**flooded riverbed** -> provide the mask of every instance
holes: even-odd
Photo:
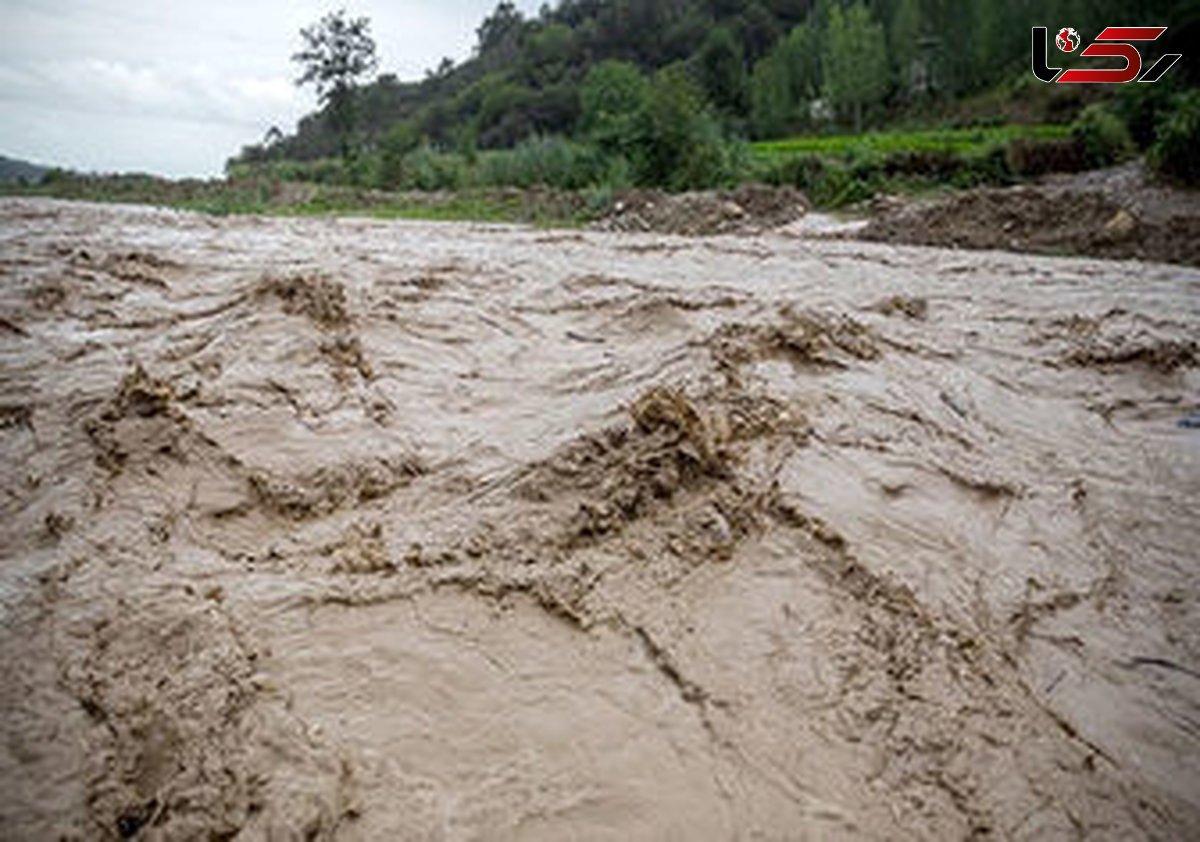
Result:
[[[901,247],[777,234],[699,239],[494,226],[317,219],[221,219],[140,208],[0,201],[0,712],[0,821],[11,838],[615,839],[1184,838],[1200,833],[1200,432],[1186,424],[1199,400],[1200,271],[1163,265]]]

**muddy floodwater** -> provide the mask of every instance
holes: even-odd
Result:
[[[813,239],[798,232],[704,239],[463,224],[209,217],[141,208],[10,200],[0,202],[0,831],[5,839],[671,840],[1200,838],[1200,271],[1161,264],[1044,257]]]

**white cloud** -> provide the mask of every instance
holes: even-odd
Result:
[[[83,171],[106,172],[138,171],[176,177],[220,175],[225,161],[249,140],[256,140],[261,133],[248,136],[246,127],[208,121],[193,121],[160,117],[108,115],[99,120],[95,114],[31,105],[0,124],[0,148],[37,163],[69,166]]]
[[[0,105],[6,116],[0,123],[0,152],[46,163],[106,170],[146,170],[171,175],[215,175],[242,144],[258,141],[271,125],[289,128],[315,104],[312,91],[296,89],[290,56],[298,46],[298,30],[341,2],[211,0],[202,3],[161,0],[4,0],[4,25],[0,30]],[[365,0],[345,4],[351,14],[371,17],[383,70],[413,80],[447,56],[460,60],[469,55],[478,23],[495,5],[495,0],[445,0],[441,3]],[[538,0],[519,0],[517,5],[528,14],[537,10]]]

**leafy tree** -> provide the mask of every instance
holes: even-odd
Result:
[[[920,5],[918,0],[899,0],[894,9],[888,34],[890,51],[899,85],[904,95],[912,95],[917,80],[914,75],[914,62],[918,61],[919,51],[918,41],[921,30]]]
[[[370,22],[366,17],[349,19],[344,9],[326,15],[317,23],[300,30],[305,47],[291,57],[293,61],[301,65],[303,73],[295,82],[300,86],[311,83],[315,85],[319,102],[327,111],[340,140],[343,157],[350,157],[350,141],[355,122],[354,99],[359,79],[373,72],[377,66],[376,45],[369,32]]]
[[[524,18],[511,0],[502,0],[476,30],[478,42],[477,48],[479,56],[487,68],[494,68],[509,64],[518,58],[524,29]]]
[[[1145,150],[1154,142],[1156,128],[1159,122],[1175,108],[1174,97],[1180,85],[1179,78],[1168,75],[1155,84],[1128,84],[1119,86],[1113,105],[1115,112],[1126,126],[1139,149]]]
[[[1169,179],[1193,187],[1200,186],[1200,90],[1193,88],[1174,98],[1172,110],[1164,114],[1160,120],[1156,132],[1156,141],[1150,150],[1149,161],[1152,169]]]
[[[777,49],[755,64],[751,76],[750,88],[751,108],[751,126],[754,136],[761,138],[781,136],[788,130],[794,113],[794,100],[786,65]]]
[[[408,122],[402,122],[395,125],[385,137],[381,146],[379,176],[381,186],[391,189],[401,186],[404,173],[404,158],[419,145],[413,126]]]
[[[694,52],[697,44],[703,43],[712,25],[711,21],[697,5],[687,4],[683,13],[666,26],[661,37],[662,52],[658,64],[665,64],[680,60],[686,60]]]
[[[481,53],[497,46],[513,31],[520,28],[523,22],[522,14],[516,9],[515,4],[509,0],[503,0],[497,4],[492,14],[486,18],[477,29],[478,48]]]
[[[781,30],[778,22],[761,2],[751,2],[739,18],[739,34],[746,57],[749,61],[754,62],[763,57],[780,38]]]
[[[888,89],[888,60],[883,27],[871,19],[870,13],[860,0],[856,0],[845,12],[836,3],[830,7],[824,66],[825,91],[833,106],[853,111],[855,131],[861,133],[863,110],[882,101]]]
[[[655,76],[647,102],[638,115],[636,130],[636,159],[634,163],[637,179],[641,184],[664,185],[668,183],[686,154],[691,143],[703,106],[703,97],[681,63],[663,69]]]
[[[654,78],[646,104],[638,114],[634,134],[633,162],[636,179],[640,184],[680,189],[710,187],[724,179],[728,168],[728,157],[719,127],[708,111],[703,93],[693,81],[682,62],[661,69]]]
[[[675,0],[608,0],[595,4],[595,27],[590,47],[597,59],[616,58],[631,60],[645,68],[661,66],[672,60],[672,48],[678,46],[677,36],[674,32],[676,25],[685,17],[689,16],[689,4]],[[696,40],[687,45],[689,53],[695,46]]]
[[[810,25],[806,23],[794,27],[780,46],[788,72],[793,94],[798,104],[805,106],[820,95],[823,86],[821,44],[820,34]]]
[[[806,120],[808,103],[817,96],[820,89],[820,51],[816,34],[808,24],[796,27],[765,57],[755,65],[750,84],[751,94],[750,112],[752,129],[757,137],[780,136]]]
[[[974,88],[983,86],[995,80],[999,72],[1005,69],[1003,58],[1004,42],[1011,33],[1006,31],[1002,5],[997,2],[971,4],[970,22],[971,42],[973,49],[969,51],[971,62],[969,77],[970,86]],[[1022,27],[1022,34],[1028,34]]]
[[[595,65],[589,72],[581,89],[581,112],[580,129],[605,151],[623,152],[633,138],[635,122],[648,101],[651,85],[636,66],[629,62],[608,60]]]
[[[556,83],[563,78],[574,47],[574,34],[570,28],[558,23],[551,23],[540,28],[530,37],[526,57],[530,81],[543,85]]]
[[[488,81],[478,113],[479,145],[484,148],[493,148],[512,145],[525,136],[532,133],[535,127],[530,115],[531,106],[537,95],[533,89],[510,81],[500,75],[489,75]]]
[[[434,80],[447,78],[452,73],[455,68],[454,60],[448,57],[443,57],[436,68],[430,70],[426,70],[426,78]]]
[[[697,67],[700,80],[710,100],[718,110],[727,114],[740,113],[743,109],[745,90],[744,60],[741,46],[726,27],[719,27],[710,31],[697,56]]]
[[[1071,134],[1078,142],[1089,165],[1097,168],[1110,166],[1132,155],[1136,150],[1127,127],[1118,117],[1097,102],[1086,107],[1072,126]]]

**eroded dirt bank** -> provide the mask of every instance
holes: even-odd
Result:
[[[1200,518],[1200,432],[1188,425],[1199,394],[1200,273],[1182,267],[944,251],[774,236],[699,240],[474,226],[315,220],[219,220],[145,209],[0,201],[0,623],[0,822],[7,838],[613,839],[1186,838],[1200,833]]]
[[[871,219],[858,235],[870,241],[978,249],[996,249],[1056,255],[1069,254],[1114,259],[1140,259],[1200,267],[1200,192],[1163,185],[1148,177],[1140,160],[1113,168],[1045,178],[1038,183],[1004,188],[980,188],[913,203],[892,198],[877,202]]]

